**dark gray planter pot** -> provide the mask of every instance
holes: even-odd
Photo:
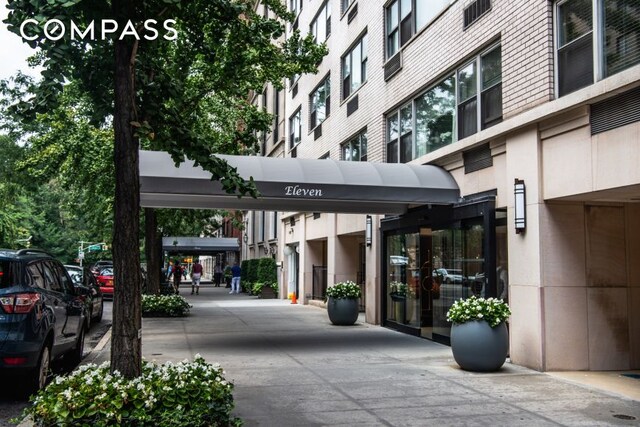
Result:
[[[335,325],[352,325],[357,321],[359,310],[358,299],[334,299],[333,297],[329,297],[327,303],[327,309],[330,321]]]
[[[472,371],[486,372],[495,371],[501,368],[505,361],[508,351],[509,344],[507,328],[504,322],[493,328],[485,321],[472,321],[461,324],[454,324],[451,330],[451,346],[453,354],[455,360],[462,369]]]

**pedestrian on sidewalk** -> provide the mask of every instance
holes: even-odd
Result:
[[[194,287],[195,289],[195,295],[199,294],[199,290],[202,272],[203,268],[198,259],[196,259],[194,264],[193,264],[191,272],[192,286],[192,291],[191,293],[193,296],[194,292]]]
[[[236,261],[231,269],[232,277],[231,290],[230,294],[235,293],[237,294],[240,293],[240,286],[241,268],[238,264]]]
[[[220,287],[222,280],[223,271],[221,266],[220,264],[216,264],[214,268],[214,279],[215,287]]]
[[[231,266],[227,264],[225,267],[223,275],[225,281],[226,287],[227,288],[231,288],[232,274],[231,270]]]
[[[180,261],[176,259],[172,270],[169,276],[173,276],[173,282],[174,290],[176,294],[179,294],[179,286],[182,279],[183,272],[183,268],[180,263]]]

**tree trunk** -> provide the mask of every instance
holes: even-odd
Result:
[[[133,80],[133,46],[131,41],[126,39],[115,41],[115,71],[114,88],[115,92],[114,129],[115,142],[114,147],[115,181],[113,257],[114,257],[114,282],[113,325],[111,341],[111,371],[119,370],[126,378],[134,378],[141,375],[142,356],[141,349],[141,289],[139,231],[139,165],[138,140],[134,135],[132,123],[135,119],[135,90]],[[133,16],[133,2],[125,0],[113,0],[112,7],[115,16],[120,23]]]
[[[155,209],[151,208],[144,208],[145,218],[145,247],[147,263],[147,293],[156,295],[160,293],[161,268],[162,268],[160,257],[161,255],[161,247],[158,251],[158,243],[160,238],[157,231],[157,218]]]

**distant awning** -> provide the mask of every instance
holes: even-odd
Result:
[[[239,251],[239,243],[237,238],[209,238],[187,237],[162,237],[162,245],[163,251],[170,253],[179,253],[189,255],[211,255],[222,252],[231,251]]]
[[[452,204],[459,200],[459,188],[453,177],[446,170],[433,165],[424,165],[338,161],[327,159],[277,158],[254,156],[240,156],[218,155],[235,168],[243,178],[253,177],[261,196],[257,199],[226,194],[218,182],[211,182],[211,174],[187,161],[176,168],[170,156],[163,152],[140,151],[140,171],[141,205],[145,207],[172,208],[209,208],[278,211],[391,214],[405,213],[410,207],[428,204]]]

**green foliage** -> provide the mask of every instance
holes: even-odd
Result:
[[[142,313],[143,317],[183,317],[188,315],[191,306],[181,295],[146,295],[142,295]]]
[[[477,320],[485,320],[492,328],[507,320],[511,313],[509,306],[502,299],[492,298],[479,298],[474,295],[466,299],[455,301],[447,313],[447,321],[459,324]]]
[[[270,287],[275,293],[277,296],[279,289],[277,283],[271,282],[257,282],[252,285],[250,292],[251,295],[260,295],[260,294],[265,287]]]
[[[329,287],[326,292],[326,298],[331,297],[335,299],[356,299],[361,297],[361,291],[360,287],[351,281],[346,281],[337,283],[333,286]]]
[[[248,282],[248,267],[249,263],[248,260],[243,260],[240,265],[241,267],[241,284],[244,283]]]
[[[273,284],[278,284],[277,270],[277,266],[276,262],[273,258],[269,257],[265,257],[258,260],[257,275],[257,281],[262,282]]]
[[[83,365],[67,376],[56,378],[33,398],[32,405],[25,410],[24,415],[31,416],[36,425],[78,425],[98,427],[118,425],[147,426],[222,426],[241,425],[241,421],[231,416],[234,405],[232,392],[234,386],[224,378],[222,367],[209,364],[197,354],[192,362],[186,360],[175,364],[168,362],[162,365],[149,362],[144,362],[141,376],[132,380],[125,379],[118,371],[111,373],[107,361],[99,366],[92,364]]]
[[[252,283],[258,282],[258,269],[259,259],[255,258],[257,259],[251,259],[247,260],[247,282]]]

